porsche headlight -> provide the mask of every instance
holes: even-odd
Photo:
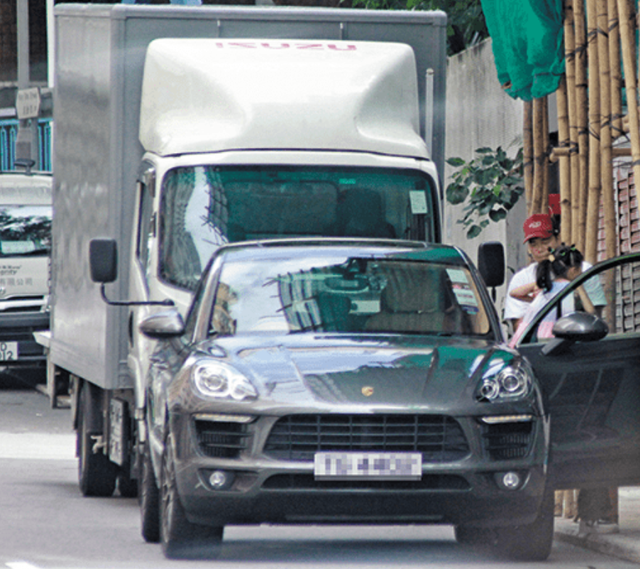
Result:
[[[527,370],[520,365],[508,365],[496,373],[488,373],[483,376],[478,393],[478,400],[490,401],[511,400],[527,397],[531,391],[532,385],[531,376]]]
[[[237,370],[231,366],[222,362],[212,361],[203,361],[195,364],[192,370],[192,380],[197,392],[202,396],[223,399],[227,398],[239,401],[247,399],[255,399],[258,395],[256,390],[247,378]]]

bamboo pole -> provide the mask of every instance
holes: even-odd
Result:
[[[577,206],[580,189],[580,173],[578,149],[578,133],[577,122],[575,62],[575,37],[573,7],[573,0],[565,0],[565,21],[564,25],[565,35],[565,56],[567,104],[569,128],[569,155],[570,184],[568,204],[563,197],[561,185],[561,219],[562,237],[567,242],[575,243],[575,230],[573,225],[574,209],[577,213]]]
[[[525,190],[525,197],[528,216],[531,211],[533,188],[533,174],[534,170],[533,151],[533,127],[532,123],[533,101],[524,101],[523,124],[523,174]]]
[[[544,126],[544,97],[533,99],[533,111],[532,115],[533,135],[533,149],[534,165],[531,207],[529,211],[529,215],[542,212],[542,205],[544,181],[544,175],[543,171],[545,164],[545,138],[543,134]]]
[[[590,144],[589,149],[589,182],[588,191],[582,197],[580,205],[580,218],[582,242],[582,250],[587,261],[594,263],[597,249],[597,227],[587,224],[594,214],[588,211],[588,204],[592,207],[594,203],[599,203],[601,189],[600,170],[600,129],[601,125],[600,112],[600,88],[597,16],[598,12],[598,0],[587,0],[588,54],[589,123]]]
[[[596,20],[599,75],[600,105],[600,127],[599,131],[600,143],[600,186],[592,184],[589,189],[587,215],[587,239],[585,249],[585,257],[589,262],[594,263],[598,260],[598,230],[601,201],[602,200],[607,220],[615,223],[615,213],[613,209],[613,175],[611,163],[611,145],[610,112],[611,104],[610,95],[611,89],[609,63],[608,16],[607,0],[596,0]],[[613,240],[614,234],[605,232],[605,240]],[[612,220],[608,219],[607,212],[611,215]]]
[[[604,217],[605,237],[605,258],[613,258],[616,253],[616,219],[612,159],[612,105],[611,94],[612,90],[609,55],[610,39],[608,35],[609,25],[609,0],[598,0],[598,46],[600,61],[601,123],[600,139],[601,143],[601,197]],[[598,260],[597,243],[598,226],[600,207],[600,198],[597,203],[589,205],[592,218],[589,224],[595,234],[596,243],[594,261]]]
[[[584,0],[573,0],[576,54],[575,61],[576,89],[576,100],[579,164],[579,176],[580,190],[577,197],[572,204],[572,243],[576,244],[580,250],[584,252],[584,217],[585,203],[583,199],[586,194],[589,183],[589,147],[587,77],[587,37],[585,23],[585,7]]]
[[[559,162],[559,182],[561,213],[561,240],[566,243],[569,243],[571,238],[571,220],[570,216],[571,206],[571,182],[570,157],[560,157]],[[561,148],[570,148],[569,129],[567,79],[563,76],[556,94],[557,98],[558,124],[558,128],[559,138],[558,143]]]
[[[622,125],[622,94],[621,90],[622,86],[620,44],[620,30],[617,4],[617,0],[608,0],[609,20],[608,31],[609,29],[609,62],[611,78],[611,92],[612,138],[614,140],[623,134]]]
[[[566,148],[561,148],[557,147],[552,150],[550,157],[550,161],[554,162],[558,160],[562,157],[569,157],[571,154],[570,149]],[[625,147],[612,147],[611,152],[612,158],[619,157],[631,157],[631,148]]]
[[[540,161],[541,165],[542,179],[542,186],[540,210],[541,213],[549,213],[549,159],[548,159],[550,151],[549,130],[549,100],[547,95],[543,99],[542,112],[543,122],[542,137],[543,153]]]
[[[640,185],[640,128],[638,115],[636,73],[635,63],[636,59],[635,40],[635,28],[634,23],[635,15],[630,6],[628,0],[617,0],[619,16],[624,73],[629,119],[629,133],[631,142],[633,173],[636,186]]]

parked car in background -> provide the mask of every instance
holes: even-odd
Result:
[[[402,241],[303,239],[238,243],[220,248],[205,270],[185,322],[176,309],[164,309],[142,321],[141,331],[159,341],[152,359],[147,396],[147,433],[140,486],[143,538],[161,542],[167,557],[212,556],[221,545],[224,525],[263,523],[417,523],[454,524],[460,541],[485,544],[498,552],[518,559],[544,559],[549,555],[553,532],[553,494],[546,480],[549,455],[549,419],[540,386],[525,358],[505,345],[495,310],[480,277],[464,253],[454,247]]]
[[[32,332],[49,329],[48,292],[49,294],[52,204],[52,177],[50,173],[31,172],[32,161],[15,161],[26,169],[21,171],[0,172],[0,370],[11,373],[16,372],[24,379],[23,371],[32,370],[43,373],[36,375],[36,381],[45,381],[44,373],[46,362],[43,347],[36,343]]]

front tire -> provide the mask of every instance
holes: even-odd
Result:
[[[153,467],[148,439],[144,444],[142,460],[139,500],[141,515],[141,529],[142,535],[146,542],[152,543],[156,543],[160,541],[160,493]]]
[[[491,528],[478,528],[464,525],[456,526],[455,531],[456,540],[461,544],[479,549],[483,552],[518,561],[545,561],[550,554],[553,541],[554,513],[554,507],[553,492],[546,492],[535,520],[530,524],[509,527]]]
[[[101,450],[93,451],[96,437],[103,435],[103,425],[100,405],[99,388],[90,383],[86,382],[81,387],[76,447],[78,458],[78,473],[80,490],[84,496],[108,497],[112,495],[115,489],[117,476],[117,468]]]
[[[217,526],[206,526],[189,522],[179,496],[176,483],[175,462],[172,436],[168,436],[162,458],[162,465],[160,495],[161,505],[160,539],[165,557],[172,559],[209,559],[217,557],[223,536],[223,527]]]
[[[126,472],[121,470],[119,475],[117,477],[117,487],[121,496],[125,498],[133,498],[137,497],[139,493],[138,486],[138,481],[130,477]]]
[[[513,560],[528,561],[545,561],[550,554],[553,541],[554,519],[554,496],[552,491],[546,491],[535,520],[530,524],[512,527],[496,528],[496,540],[493,546],[496,552]]]

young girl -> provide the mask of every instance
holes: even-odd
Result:
[[[516,288],[511,291],[510,295],[519,300],[531,303],[509,345],[513,347],[521,336],[525,329],[539,311],[557,294],[569,284],[569,282],[581,274],[582,270],[583,254],[573,246],[567,246],[563,244],[551,252],[548,259],[540,262],[536,268],[536,281]],[[558,311],[552,311],[546,315],[539,325],[538,337],[552,337],[551,330],[557,318],[575,311],[573,296],[567,296],[558,307]],[[583,287],[576,289],[584,311],[591,313],[595,312],[593,304]]]

